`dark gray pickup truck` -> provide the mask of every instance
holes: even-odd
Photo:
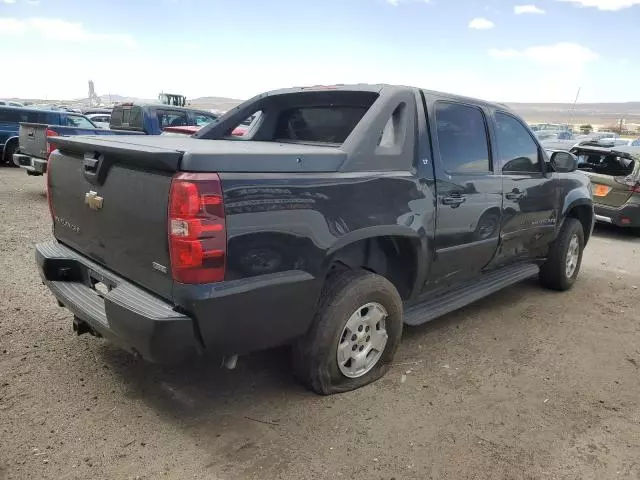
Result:
[[[504,106],[410,87],[361,85],[286,89],[260,95],[244,103],[192,137],[51,137],[58,148],[51,156],[46,178],[55,239],[35,247],[41,276],[60,303],[73,313],[75,331],[104,337],[136,355],[155,362],[177,362],[195,355],[218,354],[234,361],[239,353],[291,344],[295,376],[319,394],[350,390],[374,381],[388,370],[399,343],[404,325],[419,325],[536,274],[547,288],[567,291],[577,278],[584,248],[592,232],[594,217],[589,178],[576,170],[576,158],[568,152],[545,152],[524,122]],[[237,125],[258,112],[259,118],[241,138],[230,135]]]

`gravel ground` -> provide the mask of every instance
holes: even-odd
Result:
[[[534,280],[520,284],[422,327],[407,329],[393,369],[379,383],[345,394],[322,398],[306,391],[291,379],[286,348],[241,358],[237,370],[227,371],[206,363],[168,369],[140,362],[99,339],[71,334],[71,315],[57,304],[39,280],[33,261],[33,244],[50,237],[50,222],[42,178],[27,177],[22,170],[1,168],[0,179],[0,479],[311,479],[510,479],[531,478],[596,479],[625,478],[640,479],[640,335],[638,287],[640,283],[640,240],[616,229],[598,228],[586,252],[580,278],[572,292],[561,294],[541,290]]]

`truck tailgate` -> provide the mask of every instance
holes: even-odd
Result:
[[[47,124],[25,123],[21,123],[19,129],[19,139],[20,153],[30,156],[40,158],[46,158],[47,154],[47,137],[46,133],[48,126]]]
[[[172,176],[179,164],[181,153],[148,147],[129,152],[121,148],[116,151],[96,141],[57,137],[54,142],[67,144],[53,152],[49,160],[48,175],[50,199],[54,221],[54,235],[61,242],[124,277],[167,299],[171,299],[173,290],[167,236],[167,209]]]

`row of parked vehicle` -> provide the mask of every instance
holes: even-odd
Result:
[[[168,128],[200,128],[216,120],[217,116],[211,112],[172,105],[124,103],[115,106],[112,110],[102,109],[86,110],[83,114],[63,109],[51,110],[12,105],[0,106],[0,159],[2,163],[21,167],[31,175],[42,175],[46,170],[46,163],[52,147],[47,139],[56,136],[97,135],[160,135]]]

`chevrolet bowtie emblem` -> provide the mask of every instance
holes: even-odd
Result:
[[[103,204],[103,197],[99,196],[96,191],[90,191],[85,194],[85,202],[90,208],[94,210],[98,210],[102,208]]]

